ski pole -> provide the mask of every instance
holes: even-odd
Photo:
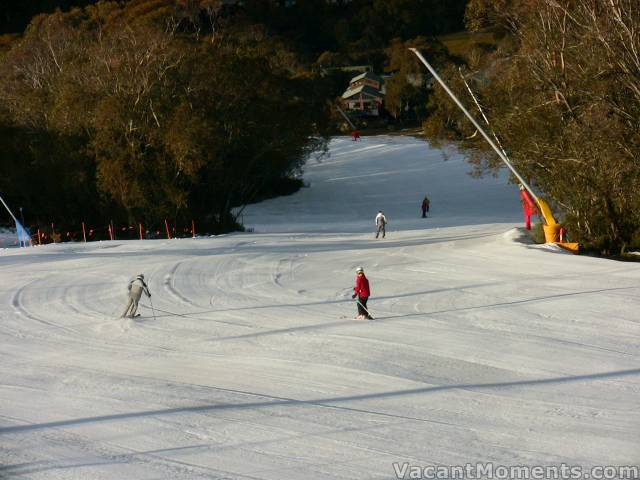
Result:
[[[149,299],[151,307],[154,320],[155,323],[156,321],[156,319],[155,310],[153,306],[153,303],[151,299],[151,296],[149,296]]]
[[[356,298],[356,300],[357,304],[365,310],[371,319],[373,319],[373,317],[364,305]]]

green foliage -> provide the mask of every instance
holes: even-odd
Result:
[[[387,61],[387,72],[393,72],[393,76],[386,81],[385,107],[397,120],[414,120],[422,118],[426,112],[425,105],[427,101],[428,93],[426,86],[428,75],[426,75],[424,67],[409,49],[411,47],[417,48],[425,55],[429,56],[436,65],[441,65],[450,58],[444,46],[434,38],[419,37],[404,42],[397,38],[393,40],[390,46],[386,49]]]
[[[222,0],[43,0],[39,2],[20,2],[2,13],[9,22],[5,31],[19,32],[33,16],[22,36],[6,35],[0,38],[0,136],[3,143],[0,189],[9,201],[38,214],[40,222],[103,219],[160,222],[165,218],[203,218],[212,231],[235,227],[234,207],[286,190],[311,150],[325,147],[331,113],[328,101],[343,89],[351,74],[325,68],[353,64],[369,64],[378,72],[387,64],[402,74],[388,84],[390,104],[400,120],[412,120],[425,102],[425,90],[407,81],[419,69],[404,49],[409,38],[431,52],[443,51],[437,42],[419,37],[460,30],[465,0],[358,0],[334,3],[323,0],[298,0],[293,7],[283,7],[276,1],[248,0],[236,7]],[[315,61],[321,76],[304,67]],[[408,103],[413,107],[409,116],[402,107]],[[392,38],[399,39],[385,52]]]
[[[140,0],[121,5],[104,1],[85,9],[36,17],[21,40],[0,62],[0,107],[6,112],[2,137],[18,137],[11,150],[17,160],[1,164],[7,176],[0,179],[0,188],[10,200],[53,221],[70,221],[90,215],[111,216],[132,222],[142,218],[148,223],[198,216],[213,230],[235,226],[232,209],[253,200],[300,169],[308,151],[323,146],[328,114],[322,83],[301,68],[294,54],[259,28],[238,28],[205,36],[180,28],[186,20],[194,26],[200,16],[186,12],[180,4],[162,0]],[[74,194],[81,202],[71,206],[65,196]]]
[[[498,33],[493,29],[486,29],[486,30],[475,32],[463,31],[439,36],[438,39],[446,48],[449,53],[454,56],[460,58],[468,58],[475,53],[474,51],[479,49],[491,51],[495,48],[497,41],[497,37]]]
[[[364,32],[373,41],[378,38],[384,46],[393,38],[410,39],[422,35],[436,35],[459,30],[464,27],[461,21],[467,0],[450,0],[446,2],[438,0],[372,0],[370,8],[364,8],[361,14]]]
[[[479,27],[491,22],[506,32],[497,49],[473,57],[465,73],[518,171],[551,200],[573,239],[607,254],[623,250],[636,241],[640,227],[640,168],[637,162],[640,151],[640,78],[638,72],[640,40],[634,33],[640,27],[640,5],[632,0],[578,2],[545,0],[537,3],[503,0],[496,2],[472,0],[468,11]],[[499,163],[486,144],[438,86],[430,100],[432,115],[424,125],[428,135],[456,139],[473,152],[473,159],[479,171],[496,168]],[[450,86],[470,107],[473,103],[455,69],[448,69],[442,73]]]
[[[539,222],[535,222],[532,226],[530,233],[532,240],[537,244],[542,244],[546,243],[545,235],[543,228],[543,223]]]
[[[380,52],[388,47],[392,39],[397,38],[404,41],[421,36],[431,36],[458,31],[464,29],[463,18],[467,0],[355,0],[348,2],[331,2],[324,0],[297,0],[296,4],[287,8],[278,7],[278,2],[271,2],[264,0],[246,0],[245,11],[250,22],[263,24],[272,31],[277,32],[289,40],[304,54],[314,59],[324,51],[341,52],[353,58],[353,54],[362,54],[367,51]],[[373,64],[370,59],[366,64]]]

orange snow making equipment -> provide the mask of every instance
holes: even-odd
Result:
[[[511,163],[504,149],[495,143],[501,144],[493,131],[494,142],[474,117],[469,112],[420,52],[415,48],[409,48],[427,68],[433,77],[442,87],[491,147],[527,191],[531,198],[535,200],[545,221],[544,230],[546,242],[556,243],[563,248],[578,254],[578,243],[566,243],[560,242],[560,229],[561,227],[555,219],[550,208],[546,201],[537,197],[532,189],[521,175],[517,171]],[[469,90],[485,122],[488,126],[489,122],[468,85],[465,80],[465,84]]]
[[[561,241],[560,235],[561,225],[557,223],[549,206],[545,200],[537,196],[536,200],[542,216],[545,222],[543,229],[546,243],[554,243],[566,250],[576,254],[579,254],[579,244],[575,242],[567,242]]]

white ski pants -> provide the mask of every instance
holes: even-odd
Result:
[[[133,289],[130,293],[127,305],[121,317],[132,317],[136,314],[139,302],[141,297],[142,291],[141,289]]]

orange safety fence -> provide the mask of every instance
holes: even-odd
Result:
[[[195,221],[191,220],[188,225],[178,227],[165,220],[162,226],[145,227],[143,223],[138,223],[134,225],[114,225],[110,223],[105,226],[93,226],[82,221],[77,229],[63,229],[52,223],[50,228],[37,228],[32,237],[32,245],[40,245],[52,243],[101,241],[110,240],[133,240],[179,238],[195,237]]]

